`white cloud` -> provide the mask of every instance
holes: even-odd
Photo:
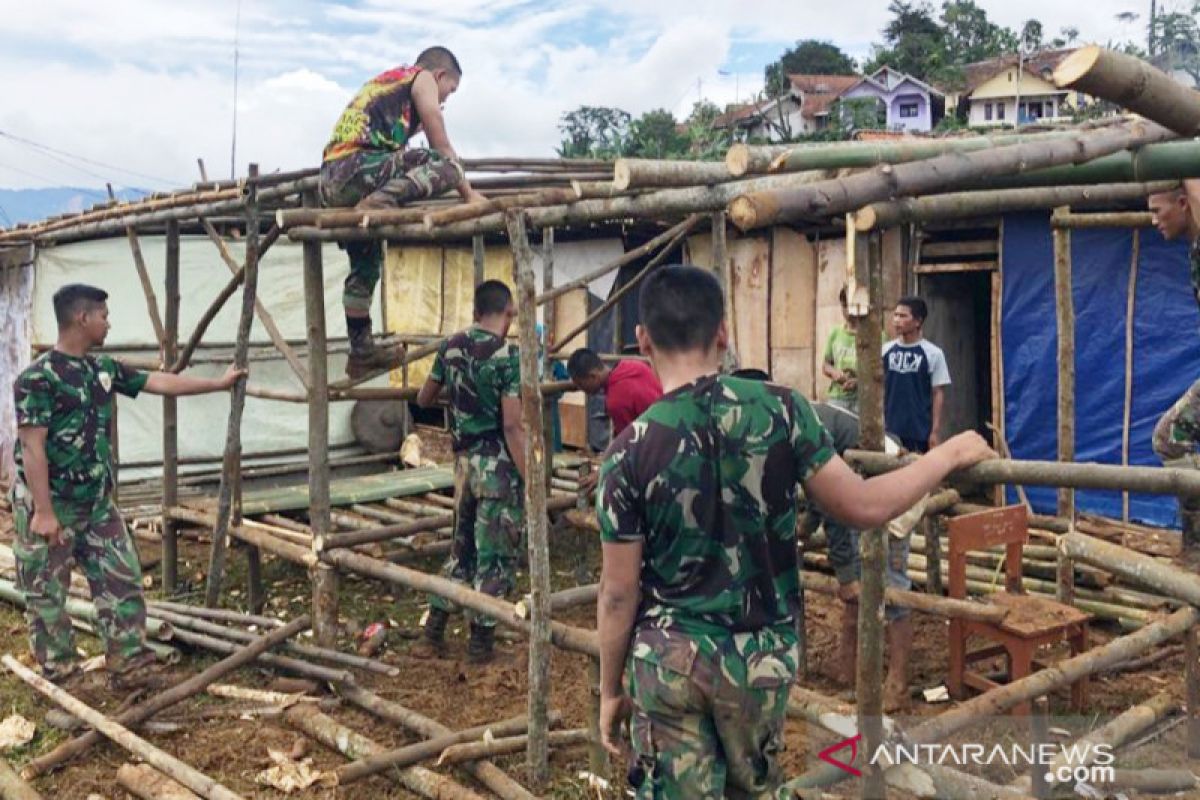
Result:
[[[446,108],[449,132],[464,155],[550,155],[559,139],[559,116],[582,104],[619,106],[635,114],[660,106],[685,115],[700,92],[719,103],[746,99],[761,86],[762,65],[740,62],[736,73],[726,66],[735,46],[771,54],[804,37],[831,40],[861,58],[888,19],[887,0],[845,0],[836,4],[804,0],[604,0],[551,3],[541,0],[366,0],[342,3],[311,0],[241,0],[238,171],[254,160],[265,170],[315,165],[335,118],[360,84],[375,73],[413,58],[420,48],[439,41],[453,47],[466,69],[462,87]],[[106,0],[0,0],[0,70],[11,76],[0,111],[0,129],[103,162],[182,183],[196,179],[195,158],[203,155],[213,175],[227,172],[232,118],[232,54],[238,0]],[[1085,16],[1068,0],[986,0],[980,3],[997,23],[1015,27],[1036,16],[1050,37],[1067,25],[1079,26],[1084,40],[1143,38],[1144,18],[1131,26],[1115,21],[1117,12],[1135,9],[1128,0],[1092,0]],[[99,185],[103,180],[0,138],[0,187],[57,184]],[[93,165],[87,169],[120,184],[162,186]]]

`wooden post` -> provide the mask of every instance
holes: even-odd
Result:
[[[156,338],[160,344],[160,358],[162,358],[162,351],[165,338],[165,328],[159,312],[158,303],[140,246],[136,230],[131,224],[125,229],[130,245],[140,283],[144,294],[148,312]],[[162,363],[166,363],[164,358]]]
[[[165,269],[165,321],[163,345],[163,363],[173,363],[177,355],[179,332],[180,289],[179,221],[167,221],[165,230],[166,246]],[[164,510],[178,506],[178,402],[176,398],[164,395],[162,399],[163,431],[163,478],[162,505]],[[162,533],[161,555],[163,592],[168,598],[176,593],[178,574],[177,547],[177,523],[164,513],[161,523]]]
[[[217,516],[211,547],[204,604],[209,608],[218,606],[222,587],[230,525],[240,524],[241,470],[241,429],[248,379],[243,377],[233,387],[221,479],[218,495]],[[257,298],[258,261],[257,257],[258,235],[257,203],[255,186],[251,182],[245,204],[248,227],[246,245],[245,273],[242,290],[242,303],[234,354],[234,366],[243,369],[249,368],[248,351]],[[252,177],[257,176],[257,165],[252,164],[249,171]]]
[[[861,532],[861,585],[859,598],[856,690],[859,730],[864,736],[864,752],[873,753],[883,741],[883,701],[884,599],[887,546],[885,529],[874,529]],[[882,338],[883,292],[882,237],[877,233],[860,239],[856,257],[866,259],[868,313],[857,327],[857,354],[861,429],[860,442],[863,449],[884,450]],[[878,798],[887,796],[882,768],[873,765],[863,773],[862,798]]]
[[[607,776],[611,768],[608,753],[600,743],[600,667],[598,658],[589,659],[589,688],[588,721],[589,738],[588,743],[589,769],[593,774],[600,776]]]
[[[550,594],[546,483],[540,479],[546,455],[542,431],[542,402],[538,388],[536,325],[536,307],[532,251],[528,242],[523,211],[506,212],[506,223],[514,258],[514,281],[518,290],[522,415],[525,432],[525,513],[527,522],[528,554],[531,591],[530,605],[532,625],[529,648],[528,708],[529,732],[527,755],[527,773],[535,793],[543,789],[549,778],[548,751],[548,717],[550,642]]]
[[[313,535],[314,554],[319,556],[321,542],[330,532],[329,391],[323,267],[320,242],[303,243],[303,268],[308,350],[309,455],[311,466],[309,472],[309,522]],[[317,563],[311,569],[313,601],[312,610],[314,638],[319,646],[333,648],[336,644],[338,606],[336,570],[325,564]],[[303,202],[306,207],[318,207],[316,192],[311,190],[304,193]]]
[[[1133,378],[1134,327],[1136,307],[1136,293],[1140,254],[1140,229],[1132,231],[1132,252],[1127,297],[1125,335],[1124,390],[1124,407],[1122,433],[1122,465],[1129,466]],[[1130,496],[1128,491],[1122,491],[1122,520],[1128,522],[1130,518]]]
[[[1188,757],[1193,759],[1200,758],[1200,662],[1200,650],[1198,646],[1197,627],[1191,627],[1184,633],[1185,647],[1185,669],[1187,725]]]
[[[259,221],[256,183],[252,180],[248,183],[245,203],[246,231],[245,262],[241,270],[245,281],[253,271],[255,283],[255,295],[257,295],[257,281],[260,257]],[[253,544],[245,543],[247,562],[247,603],[250,614],[261,614],[265,604],[264,583],[263,585],[261,550]],[[243,487],[241,470],[240,437],[239,431],[239,451],[235,473],[232,515],[232,526],[239,527],[243,524],[242,503]],[[250,164],[249,169],[250,178],[256,178],[259,172],[257,164]]]
[[[549,493],[553,477],[554,457],[554,411],[558,409],[559,395],[547,394],[543,396],[543,435],[547,456],[545,460],[545,482]],[[550,302],[545,307],[543,314],[543,339],[542,344],[543,360],[541,364],[541,380],[547,381],[553,380],[554,357],[551,348],[556,322],[556,303]],[[554,228],[549,227],[542,230],[542,266],[543,270],[542,286],[544,293],[553,289],[554,269]],[[536,302],[532,306],[536,312]]]
[[[1050,741],[1048,721],[1049,706],[1047,697],[1039,697],[1032,704],[1032,713],[1030,717],[1031,739],[1031,746],[1039,749]],[[1043,764],[1034,762],[1030,767],[1030,774],[1032,790],[1035,797],[1042,800],[1051,796],[1047,773]]]
[[[925,538],[927,564],[933,565],[941,563],[941,550],[940,546],[941,524],[936,517],[927,516],[922,519],[920,524],[922,534]],[[926,592],[930,594],[940,596],[943,592],[940,568],[930,568],[927,573]]]
[[[474,286],[478,287],[485,279],[485,274],[486,252],[484,242],[484,238],[481,234],[472,237],[474,280]]]
[[[1057,407],[1058,425],[1058,460],[1062,462],[1073,462],[1075,453],[1075,317],[1072,292],[1070,229],[1055,227],[1053,231],[1055,302],[1057,327],[1058,403]],[[1075,510],[1074,491],[1067,487],[1058,491],[1057,515],[1073,519]]]
[[[727,237],[726,212],[720,211],[711,214],[711,230],[712,262],[725,297],[725,319],[728,335],[728,346],[723,358],[722,371],[728,373],[738,369],[738,357],[734,313],[734,291],[732,275],[732,267],[728,254]]]

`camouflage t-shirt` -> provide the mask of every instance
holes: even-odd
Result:
[[[519,397],[519,359],[517,346],[490,332],[476,326],[449,337],[440,349],[430,374],[431,379],[447,387],[451,417],[451,429],[454,451],[458,453],[502,457],[508,455],[503,436],[502,397]]]
[[[89,507],[108,497],[115,483],[110,432],[114,406],[113,391],[135,398],[148,381],[148,374],[132,369],[105,355],[77,358],[52,349],[37,359],[19,375],[14,385],[17,427],[47,427],[46,451],[51,495],[56,505]],[[18,440],[14,452],[20,481],[26,484],[21,444]]]
[[[833,443],[806,400],[793,390],[767,383],[724,376],[708,376],[664,396],[612,443],[601,468],[596,506],[603,542],[644,541],[638,628],[670,629],[695,636],[721,636],[766,629],[793,636],[799,589],[796,533],[797,487],[834,457]]]

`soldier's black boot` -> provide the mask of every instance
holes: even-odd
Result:
[[[444,633],[450,615],[447,611],[436,608],[430,608],[424,625],[422,639],[410,650],[410,654],[419,658],[429,658],[440,657],[444,652]]]
[[[468,644],[467,656],[470,663],[479,664],[490,662],[494,657],[494,646],[495,628],[491,626],[485,626],[472,623],[470,627],[470,636]]]
[[[406,352],[405,346],[399,344],[385,345],[376,342],[372,333],[370,320],[365,318],[355,319],[348,316],[347,321],[349,336],[350,350],[346,365],[346,373],[352,380],[379,370],[397,368],[402,362]]]

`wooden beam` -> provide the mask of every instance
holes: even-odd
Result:
[[[1144,60],[1093,45],[1075,50],[1054,69],[1053,79],[1058,88],[1068,88],[1110,101],[1156,122],[1182,136],[1191,137],[1200,134],[1200,93],[1186,86]]]
[[[946,257],[984,255],[996,255],[998,247],[997,242],[993,239],[990,240],[932,242],[922,243],[919,254],[923,257]]]
[[[998,261],[993,260],[989,261],[982,261],[934,264],[918,264],[913,267],[914,274],[938,274],[972,272],[990,272],[998,269]]]
[[[1120,227],[1140,228],[1153,226],[1153,215],[1149,212],[1074,213],[1064,208],[1060,208],[1055,211],[1051,218],[1051,225],[1055,228],[1097,228]]]
[[[133,226],[128,226],[126,230],[140,284],[144,295],[155,336],[159,343],[161,363],[165,363],[164,351],[166,342],[165,329],[159,310],[157,298],[149,275],[141,249],[137,233]]]

